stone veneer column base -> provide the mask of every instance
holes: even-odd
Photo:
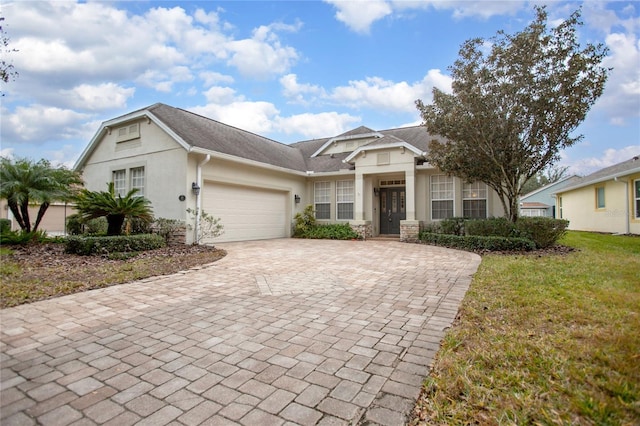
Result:
[[[373,237],[373,227],[370,221],[354,221],[349,223],[350,227],[356,232],[361,239],[365,239]]]
[[[402,220],[400,223],[400,241],[405,242],[417,242],[421,226],[421,222],[412,220]]]

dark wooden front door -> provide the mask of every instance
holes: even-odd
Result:
[[[406,219],[406,195],[405,188],[380,188],[380,234],[400,234],[400,221]]]

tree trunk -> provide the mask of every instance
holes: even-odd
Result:
[[[24,232],[31,232],[31,226],[28,208],[28,200],[21,203],[20,207],[20,211],[22,220],[22,224],[21,225]]]
[[[37,230],[40,223],[50,204],[49,202],[43,202],[40,206],[35,223],[33,228],[33,232]]]
[[[125,218],[125,215],[119,214],[109,215],[106,216],[108,224],[107,235],[112,236],[120,235]]]
[[[11,211],[14,217],[18,223],[21,229],[24,230],[26,227],[22,218],[19,207],[15,201],[8,200],[8,204]]]

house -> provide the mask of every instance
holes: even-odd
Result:
[[[221,219],[225,230],[223,235],[209,242],[237,241],[286,237],[291,237],[295,215],[313,204],[318,223],[348,223],[363,236],[396,235],[404,241],[416,238],[421,225],[453,216],[482,217],[503,215],[502,206],[496,194],[483,183],[466,183],[455,177],[446,175],[426,162],[425,157],[432,136],[421,126],[376,131],[363,126],[337,136],[299,142],[288,145],[221,123],[185,110],[158,103],[103,123],[77,161],[75,169],[82,172],[86,187],[91,190],[104,190],[108,182],[113,182],[119,194],[135,188],[152,202],[155,216],[182,220],[189,224],[192,231],[187,233],[187,242],[193,242],[195,220],[186,211],[197,208]]]
[[[61,202],[55,202],[50,204],[37,229],[46,231],[48,235],[66,235],[66,219],[76,212],[71,205]],[[11,224],[11,230],[19,230],[20,226],[10,210],[6,199],[0,199],[0,217],[10,220]],[[39,204],[29,205],[29,215],[32,225],[35,221],[39,210]]]
[[[582,178],[570,185],[557,191],[555,195],[559,213],[559,217],[570,221],[569,229],[611,233],[640,234],[640,156],[635,156],[629,160],[603,169]]]
[[[520,216],[529,217],[547,217],[556,218],[556,199],[554,194],[561,189],[580,179],[578,175],[572,175],[541,187],[520,197]]]

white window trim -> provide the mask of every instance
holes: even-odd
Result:
[[[634,210],[634,218],[636,219],[640,219],[640,208],[638,208],[638,200],[640,200],[640,196],[636,196],[638,195],[638,191],[635,186],[639,185],[640,187],[640,179],[635,179],[634,182],[632,190],[633,190]]]
[[[456,189],[455,178],[452,176],[448,176],[444,174],[440,174],[436,175],[431,175],[429,179],[429,193],[430,213],[431,221],[439,221],[445,219],[439,218],[433,218],[433,201],[452,201],[453,209],[452,217],[456,217],[456,212],[455,193]],[[432,179],[435,177],[446,177],[451,179],[452,185],[452,198],[433,198],[433,186]]]
[[[331,181],[318,181],[314,183],[314,209],[316,212],[316,220],[331,220]],[[321,183],[328,184],[328,190],[327,201],[318,201],[317,185]],[[319,204],[325,204],[329,205],[329,218],[317,218],[317,210],[316,206]]]
[[[462,188],[462,197],[463,203],[462,207],[463,211],[463,217],[464,215],[464,201],[485,200],[485,214],[484,218],[488,217],[489,210],[488,199],[489,191],[488,187],[485,183],[477,181],[472,184],[477,184],[479,192],[484,191],[484,197],[479,196],[475,197],[465,197],[465,183],[463,183]]]
[[[336,181],[336,220],[340,220],[344,221],[353,220],[355,204],[355,180],[342,180],[340,181]],[[351,201],[341,201],[340,199],[339,188],[342,183],[352,183]],[[342,204],[352,204],[352,214],[350,218],[343,218],[339,217],[340,208],[338,207]]]

